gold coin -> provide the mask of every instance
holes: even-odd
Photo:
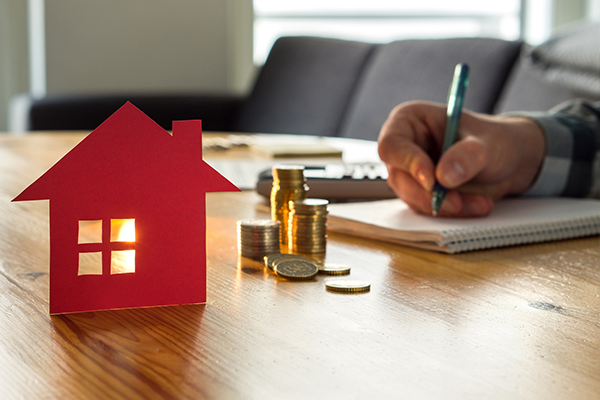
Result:
[[[319,268],[323,265],[316,260],[307,257],[303,255],[297,254],[279,253],[281,254],[275,254],[269,255],[264,258],[266,266],[273,270],[277,264],[283,261],[290,260],[298,260],[311,262],[315,264]]]
[[[266,219],[259,219],[257,220],[242,220],[237,222],[238,228],[246,228],[250,230],[269,229],[279,229],[279,223],[280,222]]]
[[[276,254],[271,254],[264,256],[264,260],[265,266],[272,270],[274,269],[274,263],[279,260],[281,259],[289,256],[289,254],[282,253],[278,253]]]
[[[316,264],[308,260],[290,259],[289,260],[285,260],[278,263],[274,266],[274,270],[277,275],[290,280],[309,280],[314,278],[318,272],[318,268]]]
[[[346,275],[350,274],[350,272],[351,268],[349,266],[341,264],[326,263],[326,264],[319,268],[319,272],[320,274],[331,275]]]
[[[289,209],[294,211],[296,215],[303,215],[307,216],[328,214],[328,207],[329,201],[324,199],[307,198],[309,199],[305,199],[291,200],[289,205]]]
[[[273,265],[275,266],[279,263],[285,260],[292,260],[313,261],[308,258],[302,255],[296,254],[283,253],[281,258],[274,260]]]
[[[334,279],[326,281],[326,289],[331,291],[340,292],[353,293],[370,291],[370,283],[363,281],[356,280],[338,279]]]

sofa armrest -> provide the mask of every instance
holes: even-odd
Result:
[[[231,95],[205,95],[163,94],[159,95],[145,94],[130,95],[120,94],[118,95],[49,95],[41,98],[37,98],[26,95],[19,96],[13,100],[11,110],[11,129],[29,131],[52,130],[93,130],[124,104],[129,101],[145,113],[162,127],[167,130],[171,130],[172,121],[177,120],[202,119],[203,129],[207,131],[230,131],[238,114],[240,105],[244,101],[243,97]]]

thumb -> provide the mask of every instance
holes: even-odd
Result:
[[[457,142],[446,151],[442,155],[436,167],[436,177],[439,183],[448,188],[456,188],[471,180],[483,170],[487,164],[488,160],[486,146],[477,138],[471,136]]]

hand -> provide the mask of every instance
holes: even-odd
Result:
[[[401,104],[392,110],[379,135],[379,156],[386,164],[389,174],[388,183],[400,198],[416,211],[431,215],[431,195],[435,179],[448,190],[439,215],[464,217],[483,216],[491,212],[495,201],[507,195],[522,193],[532,184],[542,163],[545,152],[544,135],[536,123],[526,118],[483,115],[463,110],[456,143],[439,157],[446,121],[446,105],[424,102],[410,102]]]

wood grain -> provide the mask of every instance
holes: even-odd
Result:
[[[9,203],[11,199],[84,137],[77,134],[38,134],[21,137],[0,137],[0,398],[112,399],[116,398],[247,399],[417,398],[422,399],[600,399],[600,239],[596,237],[451,255],[427,252],[331,233],[328,243],[327,260],[352,266],[351,278],[368,280],[373,285],[369,293],[350,295],[327,292],[322,277],[310,282],[290,282],[276,277],[258,263],[237,259],[235,223],[241,218],[269,217],[255,206],[263,200],[253,192],[208,194],[207,203],[208,300],[206,304],[48,316],[48,202]]]

